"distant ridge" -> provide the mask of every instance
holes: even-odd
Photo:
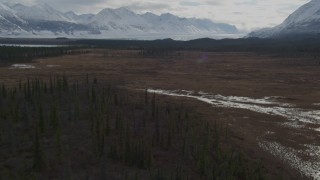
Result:
[[[123,38],[128,39],[144,39],[175,38],[175,35],[179,35],[199,37],[208,37],[208,35],[230,35],[239,33],[238,29],[232,25],[221,23],[215,23],[208,19],[186,18],[179,17],[169,13],[157,15],[151,13],[137,14],[125,8],[112,9],[108,8],[102,10],[96,14],[84,14],[78,15],[71,11],[64,13],[57,10],[46,4],[39,4],[32,6],[26,6],[22,4],[8,3],[0,3],[0,36],[7,37],[51,37],[86,38],[110,38],[119,39]]]

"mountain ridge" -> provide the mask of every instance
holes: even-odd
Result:
[[[320,34],[320,0],[313,0],[305,4],[300,7],[286,18],[282,23],[274,27],[269,28],[265,28],[258,30],[249,33],[247,37],[271,38],[281,38],[285,37],[304,36],[309,36],[315,34]]]
[[[150,37],[163,35],[163,38],[174,38],[174,34],[192,35],[202,37],[207,37],[204,35],[225,34],[236,34],[240,33],[236,26],[222,23],[217,23],[207,19],[187,18],[179,17],[169,13],[158,15],[151,13],[137,14],[124,7],[114,9],[106,8],[95,14],[77,14],[72,11],[64,13],[57,10],[46,4],[40,4],[31,6],[27,6],[17,3],[0,3],[0,36],[37,37],[52,37],[61,36],[75,38],[79,37],[98,38],[106,38],[110,37],[121,38],[140,36]]]

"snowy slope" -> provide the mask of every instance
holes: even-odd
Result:
[[[132,12],[125,8],[114,9],[110,9],[108,8],[101,11],[96,15],[90,19],[89,24],[90,25],[99,28],[103,30],[116,31],[121,31],[125,32],[134,31],[141,31],[141,32],[150,28],[148,23],[140,16]]]
[[[238,32],[237,27],[226,24],[218,23],[214,23],[210,20],[206,19],[186,18],[181,18],[169,13],[163,14],[159,16],[156,15],[151,13],[147,13],[142,15],[143,18],[153,27],[155,31],[167,32],[176,33],[174,32],[193,33],[236,33]]]
[[[142,15],[151,25],[153,27],[157,30],[162,32],[166,32],[173,33],[173,32],[192,33],[200,32],[202,30],[198,29],[201,27],[198,27],[194,26],[190,21],[189,23],[189,19],[185,18],[180,18],[169,13],[167,13],[159,16],[147,14]]]
[[[247,36],[251,37],[257,37],[264,38],[275,37],[279,37],[297,35],[305,35],[316,34],[320,33],[320,0],[313,0],[308,3],[302,6],[290,15],[284,22],[277,26],[272,28],[267,28],[259,30],[252,32]]]
[[[23,31],[22,27],[26,26],[27,24],[28,23],[16,15],[14,11],[3,3],[0,3],[0,31],[13,34],[14,33],[18,33]]]
[[[292,14],[284,21],[283,25],[300,24],[306,23],[308,22],[319,21],[320,19],[320,0],[312,0],[312,1],[304,5],[297,10]]]
[[[72,20],[68,18],[62,13],[45,4],[41,4],[33,6],[25,6],[21,4],[16,4],[11,7],[14,10],[18,16],[24,19],[28,20],[32,20],[51,21],[59,21],[72,22]]]

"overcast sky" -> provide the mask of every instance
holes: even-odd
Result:
[[[166,13],[169,12],[176,15],[186,17],[208,18],[216,22],[222,22],[235,25],[240,29],[247,30],[251,30],[264,27],[268,27],[276,25],[280,23],[290,14],[300,6],[310,1],[311,0],[15,0],[15,1],[23,4],[30,5],[37,3],[46,3],[63,12],[71,10],[77,13],[96,13],[104,8],[111,8],[126,7],[137,13],[152,12],[156,14]],[[0,0],[4,2],[9,0]]]

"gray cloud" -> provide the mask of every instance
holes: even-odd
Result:
[[[242,15],[246,13],[241,12],[232,12],[232,14],[237,15]]]
[[[205,4],[213,6],[218,6],[223,5],[223,1],[206,1]]]
[[[35,0],[35,3],[44,3],[49,4],[49,5],[62,11],[68,11],[72,10],[77,11],[82,11],[85,9],[89,9],[90,7],[97,8],[95,7],[110,2],[107,0],[108,1],[104,0]],[[106,7],[101,7],[101,9],[104,8]]]
[[[145,2],[139,2],[137,3],[133,3],[127,6],[124,6],[127,8],[134,11],[151,11],[168,10],[172,10],[170,6],[167,4],[161,3]]]
[[[183,6],[197,6],[201,5],[201,3],[193,1],[181,1],[179,4]]]

